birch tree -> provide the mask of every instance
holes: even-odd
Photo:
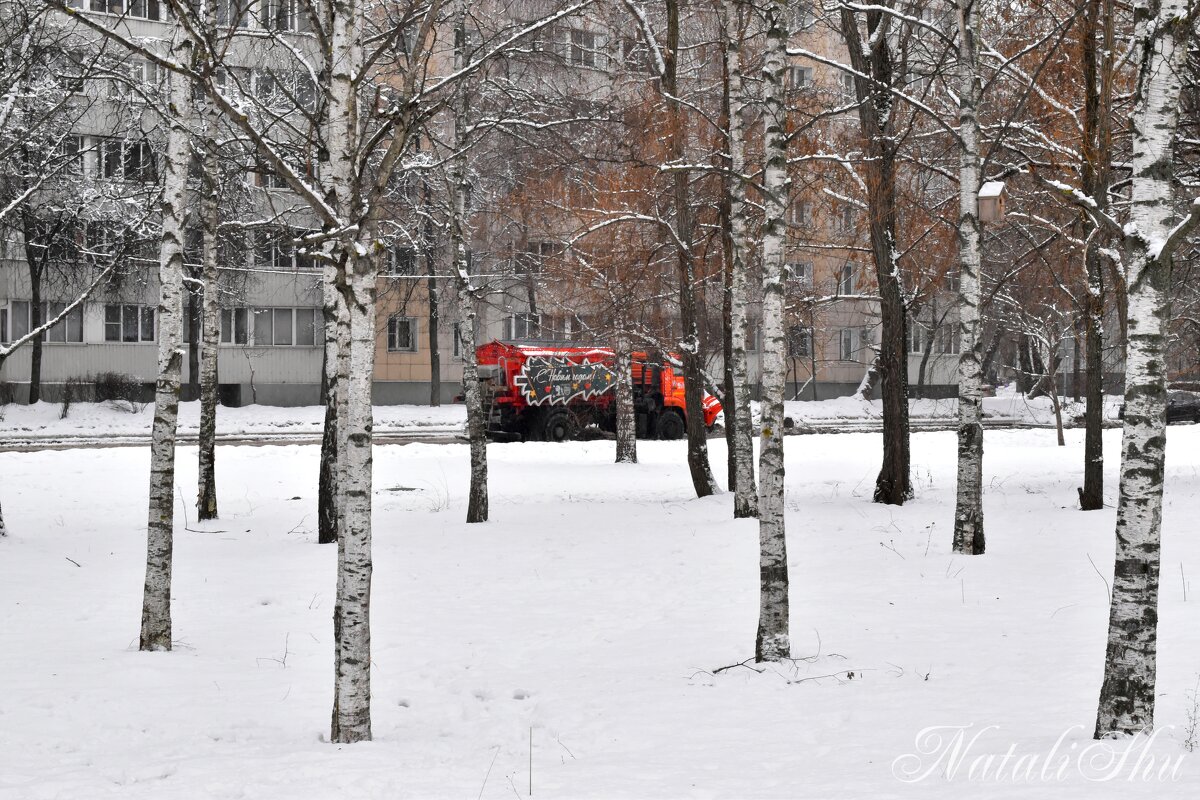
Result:
[[[1154,727],[1159,571],[1166,432],[1165,360],[1170,312],[1170,292],[1173,252],[1200,219],[1200,202],[1193,201],[1183,216],[1172,203],[1173,146],[1179,119],[1181,77],[1196,22],[1197,6],[1187,0],[1139,0],[1134,7],[1134,51],[1138,64],[1133,113],[1129,222],[1121,227],[1093,206],[1081,191],[1078,197],[1123,243],[1128,297],[1125,408],[1116,528],[1116,548],[1104,676],[1098,706],[1095,735],[1134,734]]]
[[[981,554],[985,551],[982,500],[982,469],[983,449],[981,347],[980,326],[982,249],[981,228],[978,213],[978,198],[980,186],[980,129],[978,117],[980,91],[978,62],[979,0],[957,0],[957,40],[956,86],[958,98],[959,192],[959,289],[958,304],[960,347],[958,374],[958,440],[957,485],[953,543],[954,553]]]
[[[762,404],[759,501],[760,609],[755,652],[756,661],[777,661],[790,657],[788,573],[785,531],[785,500],[783,422],[786,375],[784,305],[784,249],[786,233],[785,210],[787,206],[790,184],[787,167],[787,116],[783,101],[787,55],[789,0],[768,0],[763,9],[766,37],[763,73],[764,141],[763,199],[764,225],[762,238],[763,302]]]
[[[726,143],[729,174],[724,183],[728,196],[727,270],[730,274],[727,291],[729,311],[728,323],[727,388],[724,406],[727,425],[732,433],[729,437],[735,519],[758,516],[758,502],[754,468],[753,427],[751,412],[746,350],[750,241],[744,173],[746,169],[745,91],[743,77],[743,42],[749,15],[745,0],[723,0],[721,9],[726,101]]]
[[[184,232],[189,211],[187,195],[187,167],[191,154],[194,96],[192,83],[185,74],[175,73],[169,79],[169,110],[162,209],[162,236],[159,254],[158,367],[151,438],[151,459],[146,568],[139,649],[146,651],[163,651],[172,649],[171,589],[173,556],[175,448],[182,363],[184,247]],[[177,27],[170,45],[168,60],[191,67],[195,56],[193,40],[189,32]]]

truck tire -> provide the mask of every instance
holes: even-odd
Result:
[[[542,440],[550,442],[562,442],[575,439],[578,434],[579,427],[573,415],[568,410],[552,410],[545,415],[542,426]]]
[[[657,438],[661,440],[677,440],[683,438],[686,433],[686,426],[684,418],[681,413],[674,409],[667,409],[658,415],[655,430]]]

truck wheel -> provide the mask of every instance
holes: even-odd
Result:
[[[667,409],[658,416],[656,427],[656,437],[661,440],[677,440],[683,438],[686,433],[686,427],[684,418],[679,412],[673,409]]]
[[[574,417],[570,412],[563,410],[557,410],[547,414],[543,422],[542,433],[543,440],[550,442],[562,442],[575,439],[578,433],[578,425]]]

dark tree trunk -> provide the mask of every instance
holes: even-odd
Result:
[[[675,170],[673,186],[676,235],[679,239],[677,262],[678,266],[680,317],[682,332],[681,354],[685,384],[685,400],[688,466],[696,494],[699,498],[713,494],[716,488],[709,463],[702,402],[703,383],[701,345],[696,315],[696,278],[689,174],[684,170]],[[664,53],[666,65],[661,84],[668,110],[668,155],[674,162],[685,158],[684,115],[678,97],[677,65],[679,53],[680,9],[678,0],[668,0],[666,47]]]
[[[200,391],[201,333],[201,311],[202,297],[201,290],[195,282],[188,280],[185,285],[187,289],[186,321],[188,337],[188,377],[186,399],[195,400],[199,398]]]
[[[438,282],[435,274],[434,261],[430,258],[428,262],[429,275],[427,279],[428,303],[428,340],[430,355],[430,406],[440,406],[441,402],[440,350],[438,337],[440,325],[440,302]]]
[[[43,340],[41,336],[36,336],[30,341],[31,351],[28,402],[33,405],[41,400],[41,380],[43,349]],[[30,330],[34,330],[43,323],[41,316],[41,273],[39,269],[36,280],[31,269]]]
[[[1027,395],[1032,388],[1034,377],[1034,368],[1031,351],[1031,343],[1028,335],[1023,333],[1019,335],[1018,346],[1018,352],[1019,370],[1017,379],[1019,391]]]
[[[984,353],[981,363],[981,373],[988,382],[992,382],[992,378],[991,373],[994,360],[1003,339],[1003,333],[1000,329],[996,329],[993,334],[990,343]]]
[[[730,176],[726,173],[722,178],[722,189],[718,209],[722,240],[723,270],[722,304],[723,406],[726,445],[727,449],[727,485],[730,492],[737,494],[737,469],[735,439],[736,431],[736,418],[735,385],[733,363],[733,284],[734,268],[730,189]],[[726,135],[726,150],[721,159],[722,166],[728,169],[730,165],[729,142],[730,107],[731,103],[729,66],[726,52],[729,48],[728,37],[722,35],[722,86],[721,119],[722,130]]]
[[[877,361],[880,378],[883,424],[883,461],[876,482],[873,498],[875,502],[900,505],[911,497],[907,350],[905,305],[896,262],[896,149],[890,88],[893,76],[892,51],[886,41],[864,49],[858,23],[859,16],[847,7],[841,10],[841,27],[852,65],[861,77],[855,79],[860,127],[869,154],[865,168],[868,192],[870,242],[881,304],[881,335]],[[891,20],[879,11],[868,11],[865,15],[867,30],[872,39]]]
[[[336,396],[331,387],[330,373],[337,367],[329,362],[330,348],[325,347],[322,365],[321,394],[325,409],[324,423],[319,470],[318,499],[318,543],[327,544],[337,543],[338,519],[336,497],[336,474],[337,466],[338,420]],[[327,337],[331,326],[327,326]]]
[[[1110,0],[1090,0],[1083,24],[1083,56],[1085,95],[1082,177],[1083,189],[1101,210],[1107,208],[1110,177],[1111,139],[1112,60],[1113,16]],[[1098,510],[1103,508],[1104,478],[1104,455],[1102,435],[1103,395],[1103,321],[1105,301],[1105,276],[1100,254],[1099,231],[1093,231],[1084,255],[1088,286],[1084,309],[1085,365],[1086,386],[1084,462],[1083,486],[1079,490],[1080,510]]]

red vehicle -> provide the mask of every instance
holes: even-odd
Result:
[[[581,430],[594,423],[605,431],[616,431],[615,356],[610,348],[522,344],[494,341],[477,349],[482,400],[492,438],[556,441],[574,439]],[[639,438],[680,439],[686,434],[685,381],[671,360],[657,354],[636,351],[632,355],[633,398]],[[718,400],[706,393],[703,400],[705,426],[711,428],[722,408]]]

